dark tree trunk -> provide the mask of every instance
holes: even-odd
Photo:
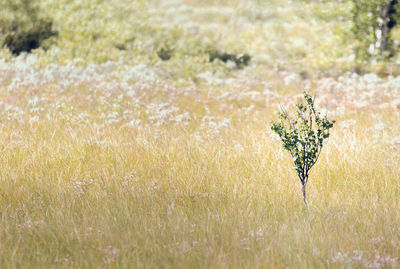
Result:
[[[389,14],[389,8],[390,10],[392,0],[387,0],[383,5],[381,9],[381,17],[382,21],[380,24],[380,30],[381,34],[380,38],[379,43],[380,54],[382,55],[385,50],[386,52],[387,46],[387,41],[389,32],[388,29],[388,25],[390,21]]]

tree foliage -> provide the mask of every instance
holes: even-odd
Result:
[[[396,26],[400,19],[400,6],[397,0],[352,0],[353,6],[351,13],[353,22],[352,32],[355,42],[355,52],[357,60],[368,60],[372,58],[385,59],[392,57],[395,53],[395,48],[394,43],[391,37],[391,30]]]
[[[57,36],[58,32],[53,30],[53,23],[50,19],[42,17],[40,13],[40,7],[37,1],[27,0],[15,0],[17,1],[0,2],[0,7],[10,12],[13,16],[6,18],[1,18],[0,21],[2,25],[1,30],[5,37],[2,43],[6,47],[15,55],[18,55],[23,52],[29,52],[42,46],[44,41],[53,36]]]
[[[308,181],[310,171],[317,161],[320,155],[323,146],[324,140],[328,138],[330,134],[329,131],[333,126],[335,121],[328,120],[326,116],[322,116],[315,108],[314,104],[314,100],[308,93],[304,92],[304,96],[305,102],[296,104],[297,109],[295,118],[291,118],[285,110],[279,111],[279,121],[272,122],[271,129],[277,134],[278,134],[283,144],[283,148],[289,152],[292,157],[294,164],[294,168],[302,184],[303,199],[306,204],[306,185]]]

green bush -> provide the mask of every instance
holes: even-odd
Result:
[[[251,59],[251,56],[247,54],[240,55],[227,53],[225,52],[221,52],[217,50],[210,50],[208,53],[210,62],[212,62],[217,59],[222,61],[222,62],[226,63],[230,61],[234,62],[238,68],[242,68],[248,65]]]
[[[8,18],[1,18],[3,40],[2,45],[8,48],[14,55],[18,55],[23,52],[29,52],[42,46],[44,41],[58,34],[57,32],[53,30],[53,22],[49,19],[42,17],[40,13],[39,2],[30,0],[18,0],[14,1],[0,1],[0,7],[10,15]]]
[[[163,61],[167,61],[171,59],[173,52],[173,50],[167,46],[168,47],[161,47],[157,52],[158,57]]]
[[[22,52],[30,52],[34,49],[38,48],[42,45],[44,41],[53,36],[57,36],[57,32],[52,30],[52,21],[47,21],[41,20],[28,28],[23,26],[18,27],[12,32],[7,34],[4,41],[3,45],[7,47],[14,55],[18,55]]]

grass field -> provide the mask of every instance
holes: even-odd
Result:
[[[335,31],[339,19],[335,12],[346,14],[346,5],[311,1],[165,1],[161,4],[149,2],[130,7],[137,16],[131,23],[143,18],[142,27],[135,30],[136,39],[127,50],[119,51],[110,45],[119,38],[127,40],[131,33],[127,21],[106,21],[101,29],[111,29],[113,24],[121,26],[121,35],[107,31],[99,41],[82,42],[88,36],[83,32],[76,35],[81,45],[72,44],[70,26],[63,12],[78,12],[74,8],[79,1],[63,1],[64,10],[57,10],[55,1],[42,1],[54,16],[60,31],[60,43],[46,52],[40,49],[31,54],[13,57],[3,48],[0,67],[0,268],[373,268],[399,268],[400,260],[400,77],[371,74],[358,75],[351,72],[351,53]],[[308,208],[302,202],[301,185],[293,169],[290,156],[282,150],[280,142],[269,128],[280,105],[292,108],[305,89],[316,95],[317,106],[337,122],[318,162],[312,170],[308,187]],[[252,59],[249,66],[239,70],[231,63],[209,62],[203,47],[208,42],[233,53],[251,53]],[[173,59],[163,62],[157,58],[158,39],[175,41]],[[99,7],[105,6],[104,17],[130,1],[98,2]],[[87,12],[88,25],[96,25]],[[318,34],[324,33],[327,39],[319,39]]]

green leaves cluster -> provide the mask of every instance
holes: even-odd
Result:
[[[314,104],[314,100],[308,93],[304,92],[304,96],[305,102],[296,104],[297,109],[295,118],[291,118],[287,112],[283,110],[279,113],[279,121],[272,122],[271,129],[280,137],[283,144],[283,148],[289,152],[292,157],[294,164],[294,168],[298,175],[303,187],[303,197],[305,202],[305,187],[308,181],[310,171],[317,161],[320,155],[323,146],[324,140],[328,138],[330,134],[330,129],[334,126],[335,120],[329,121],[326,116],[322,116],[315,108]]]

